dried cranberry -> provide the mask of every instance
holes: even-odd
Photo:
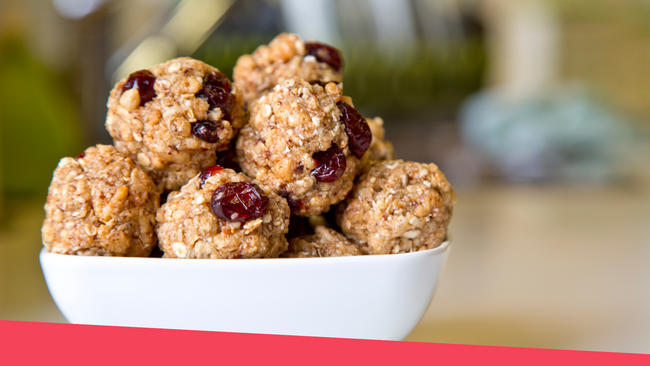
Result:
[[[192,130],[192,134],[200,139],[210,143],[215,143],[219,141],[218,133],[219,133],[223,126],[221,122],[204,121],[200,121],[191,124]]]
[[[85,156],[85,152],[83,152],[76,157],[74,159],[78,161],[80,159],[84,158]]]
[[[262,217],[268,211],[269,199],[264,193],[256,184],[245,182],[230,182],[218,187],[214,192],[211,199],[211,208],[213,213],[221,219],[233,222],[244,222]]]
[[[370,146],[372,139],[372,133],[368,124],[364,117],[355,109],[346,103],[342,102],[337,102],[337,106],[341,113],[341,120],[344,124],[346,133],[348,136],[350,149],[355,156],[360,159]]]
[[[142,106],[146,103],[152,100],[156,95],[154,84],[156,79],[154,75],[150,71],[146,70],[140,70],[130,74],[126,82],[122,88],[123,92],[134,88],[138,91],[140,99],[140,106]]]
[[[216,174],[218,171],[223,170],[223,167],[219,165],[215,164],[207,168],[202,172],[200,174],[200,185],[203,186],[203,185],[208,178]]]
[[[326,63],[337,71],[341,70],[343,66],[343,60],[339,50],[331,46],[325,44],[313,42],[309,42],[305,44],[308,55],[314,55],[318,62]]]
[[[229,92],[232,90],[231,83],[227,76],[220,72],[216,71],[212,71],[211,73],[204,78],[204,87],[208,86],[221,88]]]
[[[343,175],[347,167],[346,158],[343,152],[338,148],[337,144],[333,144],[328,150],[315,153],[312,157],[314,159],[315,169],[310,173],[320,182],[324,182],[328,183],[333,182]]]
[[[232,90],[230,82],[226,76],[219,72],[214,71],[205,77],[203,83],[203,88],[195,96],[206,99],[211,109],[220,108],[223,115],[223,119],[230,120],[230,115],[235,98],[231,91]]]

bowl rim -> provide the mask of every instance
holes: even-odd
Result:
[[[192,263],[200,262],[229,263],[251,263],[255,262],[274,263],[301,262],[305,260],[317,261],[315,260],[325,261],[330,263],[342,261],[361,261],[384,260],[388,258],[400,258],[405,259],[410,258],[414,259],[423,256],[431,256],[444,253],[448,249],[452,242],[452,238],[448,235],[443,243],[436,247],[431,249],[405,253],[365,255],[355,256],[325,257],[289,258],[250,258],[243,260],[236,260],[219,258],[215,259],[211,258],[171,258],[149,257],[129,257],[107,256],[93,256],[73,255],[49,252],[44,245],[40,252],[38,257],[67,258],[78,258],[78,260],[82,260],[100,261],[104,260],[115,261],[141,261],[153,262],[162,260],[166,263],[187,263],[189,260]]]

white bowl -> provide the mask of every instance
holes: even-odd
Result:
[[[40,252],[40,261],[49,290],[58,307],[70,323],[86,324],[272,334],[389,340],[402,340],[412,331],[426,311],[433,296],[437,281],[449,251],[448,241],[434,249],[404,254],[325,258],[256,259],[236,260],[137,258],[76,256],[48,253],[45,249]]]

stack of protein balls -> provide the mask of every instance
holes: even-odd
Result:
[[[240,57],[234,70],[234,83],[214,67],[190,58],[181,58],[133,73],[116,84],[109,97],[106,126],[114,140],[114,146],[96,145],[75,158],[63,158],[54,172],[45,207],[46,217],[42,230],[43,243],[50,252],[79,255],[150,256],[161,250],[166,258],[239,258],[318,257],[412,252],[437,247],[444,241],[456,198],[453,189],[436,165],[394,160],[392,145],[385,140],[381,118],[365,119],[354,107],[351,97],[343,95],[342,73],[343,61],[339,51],[325,44],[304,41],[294,34],[280,34],[268,45],[260,46],[253,54]]]

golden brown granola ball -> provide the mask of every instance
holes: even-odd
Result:
[[[402,253],[434,248],[440,245],[445,239],[456,199],[454,190],[436,165],[393,160],[377,162],[373,165],[368,173],[361,177],[358,183],[346,200],[345,209],[341,218],[341,227],[344,234],[358,245],[367,245],[369,254]]]
[[[341,89],[334,83],[329,83],[324,88],[317,84],[313,85],[301,78],[291,78],[280,83],[270,92],[251,104],[249,122],[242,130],[237,142],[237,156],[243,172],[268,185],[279,194],[287,199],[292,209],[292,213],[301,216],[317,215],[328,210],[331,205],[340,202],[352,188],[353,181],[359,164],[359,159],[370,145],[370,131],[364,119],[352,106],[349,98],[341,96]]]
[[[383,127],[384,120],[380,117],[376,117],[372,119],[366,117],[366,120],[372,133],[372,141],[368,150],[361,159],[361,168],[358,173],[359,175],[367,172],[370,168],[373,161],[390,160],[394,160],[395,156],[393,146],[391,142],[385,140],[385,131]]]
[[[234,69],[233,78],[236,85],[242,90],[245,101],[249,103],[258,98],[279,83],[288,78],[299,77],[311,82],[342,82],[343,78],[342,74],[343,60],[338,50],[328,45],[311,41],[306,42],[300,39],[299,35],[283,33],[271,41],[268,46],[262,45],[251,55],[244,55],[239,58]]]
[[[290,210],[286,201],[261,182],[252,180],[243,174],[214,165],[190,180],[180,191],[172,192],[167,201],[159,210],[156,217],[158,222],[156,229],[160,242],[160,247],[167,258],[267,258],[276,257],[287,249],[288,244],[283,234],[288,232]]]
[[[313,235],[302,236],[294,238],[289,241],[289,247],[288,251],[282,254],[282,257],[289,258],[326,257],[351,256],[361,255],[360,248],[342,235],[334,230],[323,226],[317,226]]]
[[[156,212],[159,206],[159,195],[151,179],[129,158],[117,152],[113,146],[99,145],[89,148],[77,158],[63,158],[54,172],[45,206],[46,216],[42,229],[43,242],[48,251],[61,254],[111,256],[148,256],[157,243],[157,239],[154,230]]]
[[[166,192],[178,189],[194,176],[215,163],[215,151],[226,149],[231,140],[235,139],[239,130],[245,123],[245,109],[240,90],[215,68],[200,61],[189,58],[178,58],[152,68],[135,72],[118,82],[111,92],[108,101],[108,112],[106,126],[113,139],[117,150],[128,155],[146,172],[150,175],[160,190]]]

